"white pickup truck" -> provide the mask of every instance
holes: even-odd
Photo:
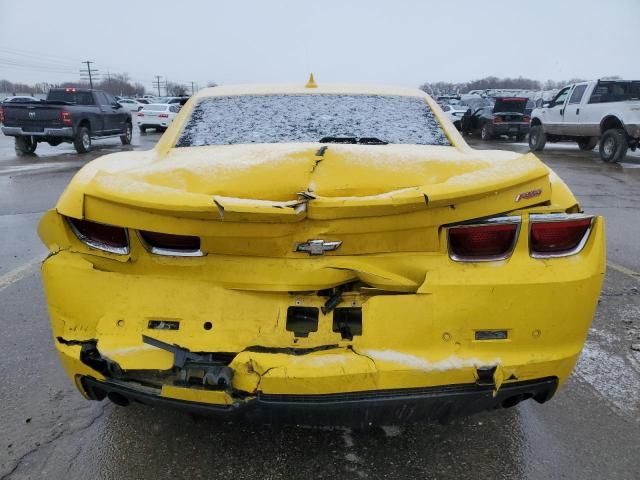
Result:
[[[536,151],[542,150],[547,142],[576,141],[581,150],[592,150],[599,143],[599,150],[602,160],[606,162],[615,162],[623,160],[629,148],[633,151],[640,146],[640,81],[608,80],[600,80],[573,84],[562,88],[552,100],[532,112],[530,125],[529,142],[531,150]]]

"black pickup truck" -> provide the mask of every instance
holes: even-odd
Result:
[[[130,144],[132,135],[132,120],[130,112],[125,111],[110,94],[98,90],[75,88],[54,88],[49,91],[46,100],[26,103],[5,103],[0,106],[0,121],[4,135],[15,137],[15,148],[18,155],[30,154],[36,151],[38,142],[47,142],[54,147],[64,142],[72,143],[78,153],[84,153],[90,150],[93,139],[119,137],[124,145]]]

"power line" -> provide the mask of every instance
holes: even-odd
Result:
[[[156,75],[155,78],[154,86],[157,86],[158,96],[161,96],[161,89],[160,91],[161,86],[164,86],[166,89],[166,80],[165,82],[161,82],[161,80],[162,76]]]
[[[83,63],[87,65],[87,69],[85,70],[81,70],[81,75],[86,72],[88,75],[89,80],[91,89],[93,89],[93,82],[91,64],[95,63],[92,61],[84,61],[80,63]],[[95,73],[98,70],[94,70]]]

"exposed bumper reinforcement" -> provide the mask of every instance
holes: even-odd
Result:
[[[418,388],[315,395],[284,395],[262,394],[248,400],[240,400],[230,405],[209,404],[185,401],[161,396],[111,381],[99,381],[90,377],[82,377],[81,382],[90,399],[101,400],[106,396],[147,405],[186,411],[191,413],[244,419],[264,423],[310,424],[356,426],[365,426],[373,424],[398,424],[430,420],[440,420],[477,413],[486,410],[511,407],[526,399],[533,398],[541,404],[551,399],[557,388],[558,380],[554,377],[503,384],[494,397],[492,386],[471,384]]]

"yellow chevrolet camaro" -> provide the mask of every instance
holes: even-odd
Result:
[[[190,99],[153,150],[105,155],[82,168],[40,223],[39,234],[50,251],[42,270],[55,344],[65,369],[81,393],[93,401],[107,398],[120,405],[136,402],[233,417],[277,421],[351,424],[386,423],[438,418],[515,405],[526,399],[547,402],[570,374],[583,345],[596,306],[605,268],[604,220],[584,212],[564,182],[532,154],[472,150],[430,97],[419,90],[374,86],[309,85],[303,86],[229,86],[205,89]]]

